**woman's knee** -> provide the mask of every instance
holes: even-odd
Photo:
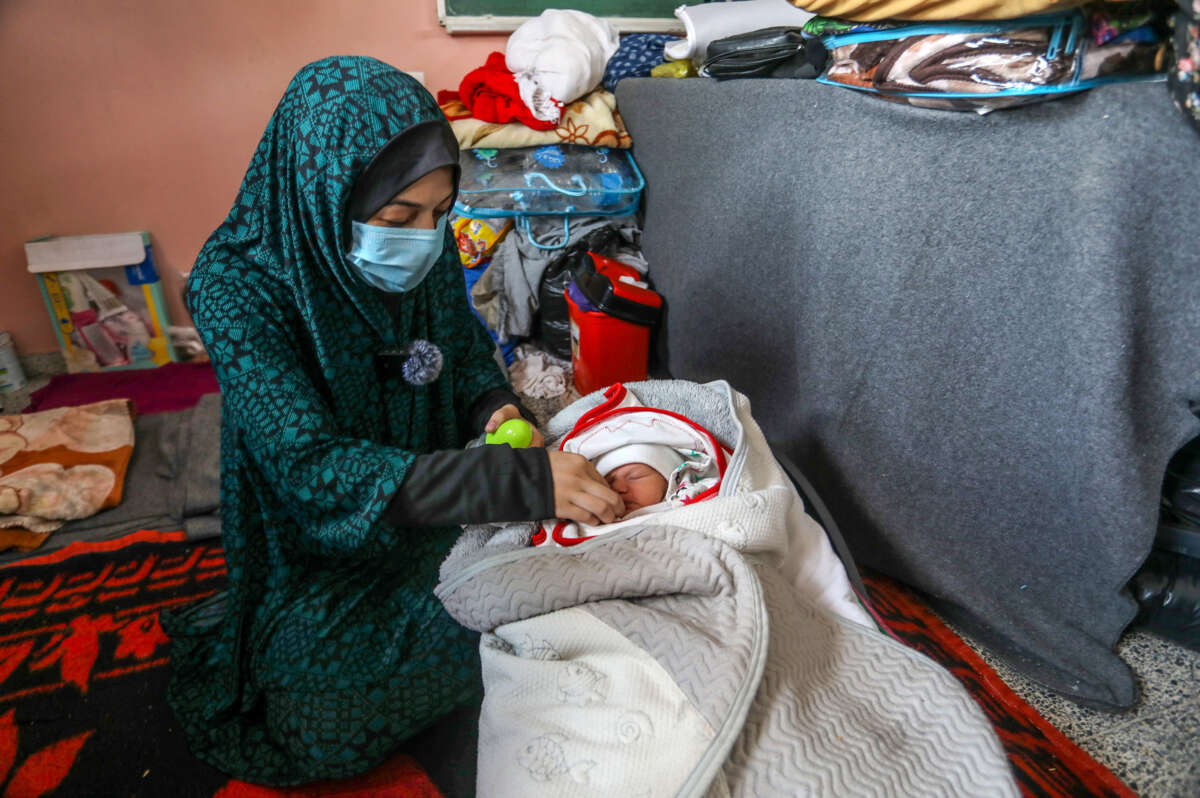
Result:
[[[287,755],[296,769],[316,779],[348,777],[362,772],[374,765],[399,744],[401,738],[388,740],[394,720],[384,714],[388,707],[375,705],[357,689],[320,692],[269,691],[266,696],[267,724],[274,741]]]

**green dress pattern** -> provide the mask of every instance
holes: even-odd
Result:
[[[414,291],[388,297],[358,279],[343,257],[350,239],[344,210],[356,177],[388,141],[414,124],[443,118],[432,97],[411,77],[381,62],[361,57],[334,57],[307,65],[292,80],[266,128],[229,215],[203,247],[187,284],[187,303],[214,365],[223,397],[221,476],[223,540],[230,584],[218,596],[163,619],[172,641],[173,673],[167,696],[197,756],[245,780],[281,786],[357,774],[384,760],[407,738],[456,706],[479,699],[477,636],[456,624],[432,596],[439,564],[456,537],[457,528],[397,528],[384,521],[384,511],[416,454],[461,446],[479,431],[465,428],[473,400],[508,381],[492,357],[493,345],[469,311],[455,246],[449,232],[441,260]],[[440,377],[426,385],[410,385],[395,369],[380,368],[380,353],[403,353],[415,339],[432,342],[443,354]]]

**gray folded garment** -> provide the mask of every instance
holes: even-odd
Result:
[[[218,393],[202,396],[194,407],[183,411],[158,413],[137,418],[134,423],[134,449],[126,475],[122,503],[86,518],[70,521],[51,535],[41,547],[29,552],[8,551],[0,555],[0,565],[57,550],[73,542],[111,540],[141,529],[184,531],[190,540],[220,536],[219,494],[221,397]]]
[[[496,247],[489,266],[471,291],[472,303],[489,328],[495,332],[502,343],[513,337],[527,337],[532,333],[534,317],[538,308],[538,288],[547,267],[564,253],[566,249],[597,229],[607,226],[617,229],[624,239],[636,248],[640,238],[640,229],[634,217],[611,217],[583,216],[570,219],[568,231],[563,246],[555,249],[544,249],[534,244],[516,230],[511,231]],[[560,216],[535,216],[530,219],[530,232],[537,241],[545,241],[563,233],[564,221]],[[639,254],[621,259],[644,273],[648,268]]]

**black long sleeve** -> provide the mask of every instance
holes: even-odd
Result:
[[[470,428],[477,433],[482,431],[487,421],[495,411],[508,404],[514,404],[522,416],[533,425],[537,425],[536,417],[523,404],[517,395],[508,388],[494,388],[480,395],[472,404],[469,411]]]
[[[506,445],[487,445],[464,450],[447,450],[418,455],[385,512],[386,521],[398,527],[433,526],[510,521],[531,521],[554,517],[554,498],[553,481],[548,457],[545,448],[513,449]]]

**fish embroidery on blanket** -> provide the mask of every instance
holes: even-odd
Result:
[[[737,548],[742,549],[746,548],[749,542],[749,536],[744,526],[736,521],[725,520],[719,523],[716,528],[716,535],[722,540]]]
[[[583,663],[573,662],[561,671],[558,677],[558,697],[562,703],[577,706],[585,706],[606,701],[607,696],[608,679],[605,675]]]
[[[649,716],[640,710],[628,710],[622,714],[618,721],[617,730],[617,736],[621,743],[625,744],[644,743],[650,741],[654,736],[653,724]]]
[[[577,784],[588,784],[590,771],[597,763],[592,760],[580,760],[569,764],[562,744],[567,738],[560,734],[546,734],[535,738],[525,745],[518,754],[517,761],[536,782],[552,782],[566,775]]]
[[[765,509],[767,505],[766,499],[759,492],[750,492],[740,496],[741,501],[748,510],[755,511],[759,511]]]
[[[502,638],[490,633],[483,633],[481,636],[481,648],[493,650],[512,655],[516,655],[516,649],[507,641]]]
[[[531,635],[525,634],[516,649],[518,655],[525,658],[541,660],[561,660],[562,658],[557,649],[548,641],[544,639],[534,640]]]

